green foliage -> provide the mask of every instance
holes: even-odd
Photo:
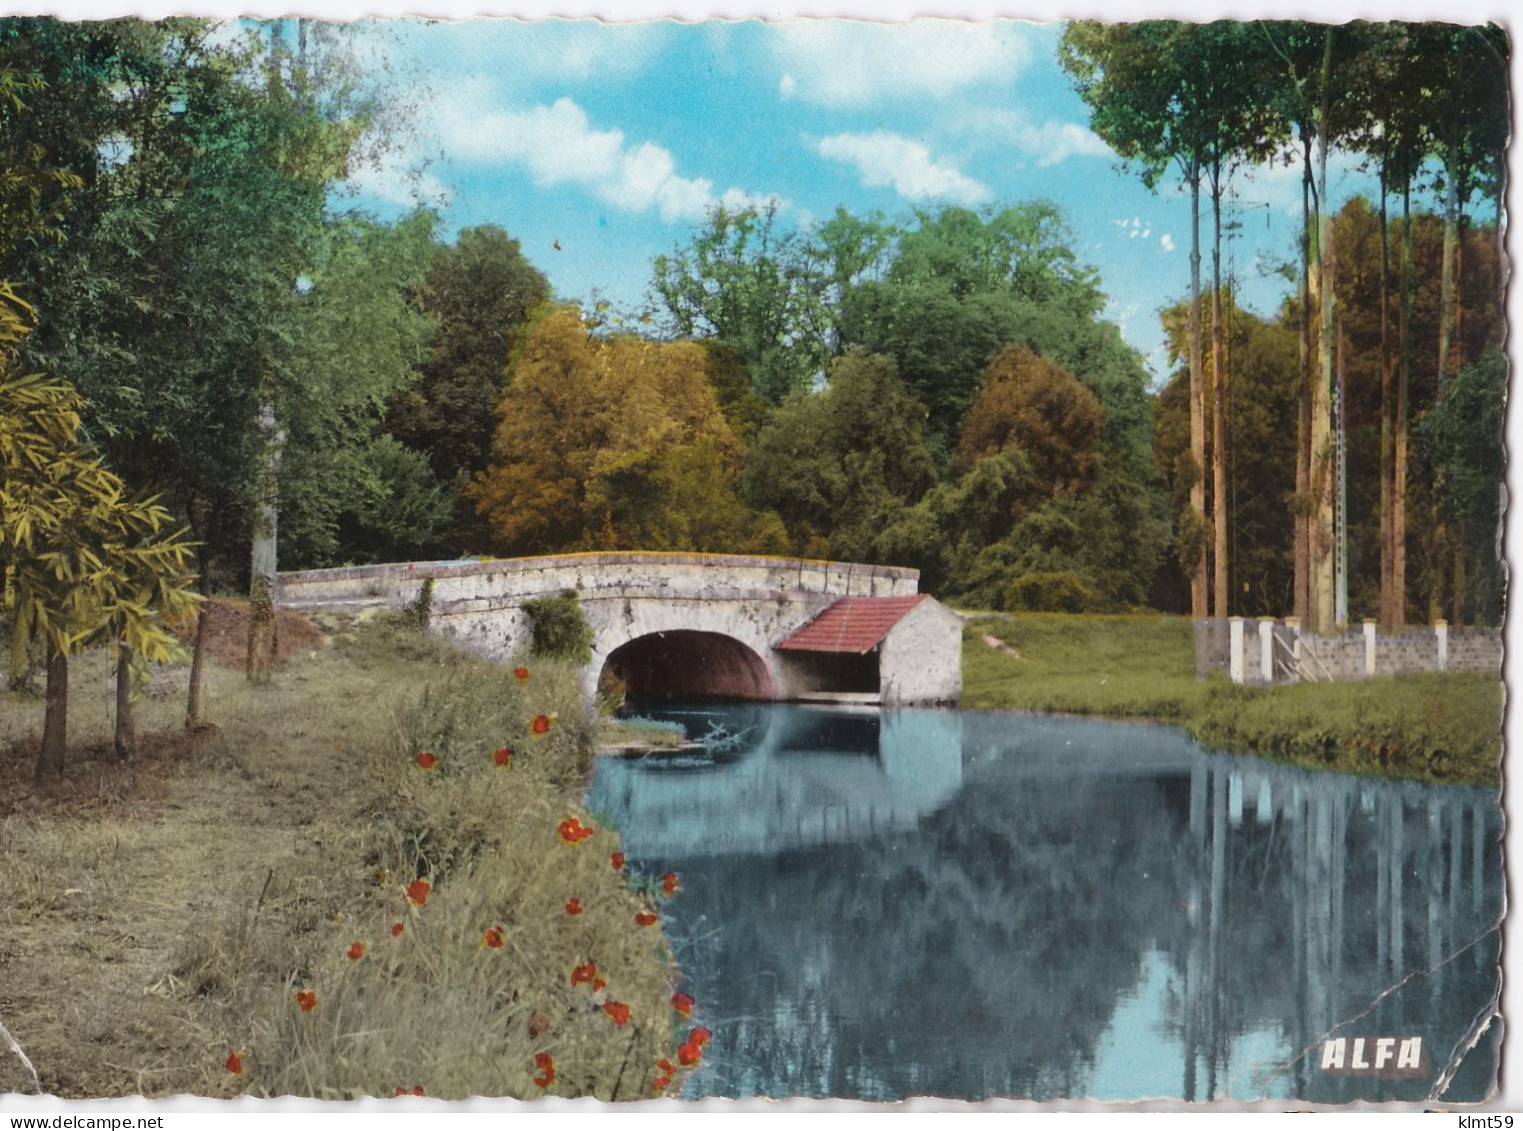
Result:
[[[430,623],[434,590],[434,580],[431,576],[422,581],[417,598],[409,608],[407,614],[412,623],[418,628],[427,629]]]
[[[1005,590],[1003,607],[1011,611],[1081,613],[1097,611],[1102,602],[1093,589],[1071,572],[1050,572],[1029,574],[1013,579]]]
[[[844,561],[876,561],[876,536],[923,496],[935,480],[935,464],[926,446],[924,409],[899,379],[887,358],[850,352],[832,363],[829,384],[822,392],[792,397],[775,411],[745,459],[744,495],[753,506],[779,514],[800,552],[811,553],[821,541],[825,552]]]
[[[532,622],[532,651],[535,656],[563,660],[580,666],[591,662],[594,633],[583,612],[575,590],[567,588],[557,596],[525,600],[521,606]]]

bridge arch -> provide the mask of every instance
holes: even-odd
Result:
[[[610,650],[600,672],[613,674],[623,685],[627,696],[634,700],[687,697],[773,700],[779,698],[778,684],[762,656],[740,640],[723,633],[682,628],[639,635]]]

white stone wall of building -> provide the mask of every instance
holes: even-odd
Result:
[[[880,698],[884,705],[904,703],[956,703],[961,696],[962,619],[933,598],[926,597],[895,625],[880,645]]]

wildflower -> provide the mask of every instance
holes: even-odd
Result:
[[[395,1089],[394,1095],[398,1097],[404,1096],[408,1094],[407,1089],[401,1086],[397,1086]]]
[[[549,716],[544,714],[536,715],[532,721],[531,726],[532,733],[536,736],[543,736],[548,733],[553,719]]]
[[[668,1076],[675,1073],[676,1069],[670,1060],[666,1058],[660,1058],[657,1063],[657,1067],[663,1071]]]
[[[597,976],[597,969],[594,963],[589,961],[571,970],[570,984],[574,986],[580,984],[591,984]]]
[[[671,1077],[675,1074],[676,1068],[668,1058],[660,1058],[657,1063],[657,1067],[661,1070],[661,1074],[654,1080],[655,1090],[662,1091],[670,1085]]]
[[[492,755],[494,766],[499,769],[507,769],[511,767],[513,756],[512,751],[506,747],[501,747],[494,751]]]
[[[608,984],[606,980],[600,977],[595,977],[591,984],[591,988],[594,994],[600,993]]]
[[[244,1070],[243,1064],[240,1052],[236,1051],[231,1052],[225,1063],[225,1068],[231,1073],[235,1075],[242,1075]]]
[[[533,1081],[539,1088],[547,1088],[554,1082],[556,1075],[553,1057],[548,1053],[541,1052],[534,1055],[535,1066],[541,1070],[541,1074],[533,1077]]]
[[[419,879],[409,884],[406,893],[409,900],[415,905],[420,907],[424,905],[432,889],[429,882]],[[394,929],[393,934],[400,933]]]
[[[578,897],[573,896],[565,903],[565,911],[567,915],[572,916],[579,915],[584,911]]]
[[[391,928],[391,934],[393,938],[398,937],[404,932],[404,924],[399,921],[393,924]]]
[[[489,948],[498,949],[504,946],[505,938],[504,929],[500,926],[491,926],[484,933],[482,945]]]
[[[357,961],[363,957],[365,947],[362,942],[356,941],[348,948],[347,957],[352,961]]]
[[[671,1004],[673,1009],[685,1017],[690,1016],[695,1003],[693,997],[685,993],[678,992],[671,997]]]
[[[315,992],[305,991],[297,991],[294,996],[296,1002],[302,1012],[309,1013],[315,1008],[317,1001]]]
[[[697,1063],[702,1055],[702,1049],[700,1044],[689,1039],[678,1047],[678,1057],[680,1064],[687,1066]]]
[[[429,771],[436,769],[438,762],[437,758],[433,753],[427,752],[422,752],[416,755],[415,762],[422,770]]]
[[[697,1043],[700,1047],[708,1042],[712,1036],[712,1031],[708,1028],[704,1026],[697,1026],[690,1030],[688,1039]]]
[[[658,915],[648,912],[638,912],[635,917],[635,921],[638,927],[647,927],[656,923],[658,919]]]
[[[424,1088],[420,1085],[416,1085],[411,1089],[411,1094],[414,1096],[421,1097],[425,1095]]]
[[[668,1087],[670,1083],[670,1075],[661,1075],[656,1078],[654,1082],[654,1086],[656,1090],[661,1091]]]
[[[514,669],[514,676],[520,681],[524,681],[528,680],[530,673],[528,668],[523,666],[519,666]]]
[[[627,1004],[616,1002],[606,1002],[603,1007],[604,1012],[608,1014],[618,1026],[622,1026],[628,1021],[630,1009]]]
[[[680,882],[675,872],[666,872],[662,878],[662,891],[667,896],[671,896],[680,890]]]
[[[591,827],[582,825],[577,817],[568,817],[559,824],[559,834],[564,841],[574,844],[590,836],[594,835],[595,829]]]
[[[620,870],[624,867],[626,856],[621,852],[617,851],[611,854],[610,859],[611,866],[615,871]]]

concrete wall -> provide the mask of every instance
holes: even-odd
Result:
[[[925,598],[903,617],[880,643],[880,698],[884,705],[903,703],[957,703],[960,697],[961,674],[962,619],[933,598]]]
[[[1431,627],[1413,628],[1396,635],[1383,635],[1372,620],[1327,637],[1302,630],[1292,618],[1282,622],[1241,618],[1230,619],[1196,623],[1197,673],[1224,669],[1235,682],[1254,684],[1293,682],[1298,680],[1343,682],[1365,678],[1442,671],[1488,672],[1501,676],[1503,642],[1500,629],[1451,629],[1442,620]]]

